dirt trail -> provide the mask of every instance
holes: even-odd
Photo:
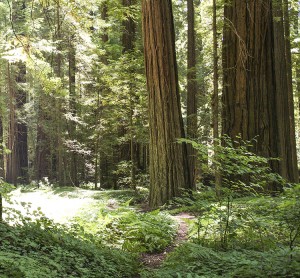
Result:
[[[154,269],[159,267],[165,259],[170,252],[176,247],[188,239],[188,228],[189,228],[187,223],[186,220],[191,220],[196,219],[195,216],[188,213],[181,213],[171,217],[177,221],[179,226],[178,228],[177,235],[172,245],[167,247],[164,251],[160,253],[150,254],[146,253],[142,254],[141,259],[141,261],[145,267],[152,268]]]

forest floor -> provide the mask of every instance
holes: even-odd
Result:
[[[126,195],[126,191],[98,191],[75,188],[60,188],[54,189],[46,187],[41,189],[32,189],[27,191],[20,188],[16,189],[11,193],[10,202],[4,201],[4,208],[5,206],[19,210],[22,214],[31,213],[39,209],[47,218],[51,219],[55,222],[62,224],[66,224],[73,218],[79,215],[81,211],[92,209],[97,207],[97,205],[102,205],[104,201],[107,206],[112,209],[116,208],[118,201],[118,193]],[[178,223],[178,229],[177,234],[172,244],[159,253],[143,253],[139,256],[142,263],[146,268],[153,269],[159,268],[169,253],[182,243],[188,240],[189,226],[187,222],[189,220],[195,220],[195,216],[188,213],[180,213],[171,217]],[[146,203],[142,205],[146,207]]]
[[[78,214],[81,209],[93,203],[97,202],[94,198],[97,192],[93,191],[75,188],[66,188],[59,191],[50,189],[44,190],[39,189],[32,191],[26,192],[22,192],[21,188],[18,188],[11,193],[10,203],[4,202],[4,207],[6,206],[17,209],[23,213],[25,213],[29,209],[30,213],[31,212],[40,208],[40,211],[47,217],[55,221],[55,222],[63,224],[68,222],[68,220],[74,217]]]
[[[160,267],[162,263],[166,258],[168,254],[174,250],[174,248],[175,248],[184,242],[188,240],[189,224],[188,226],[187,220],[196,220],[195,216],[185,212],[183,212],[173,216],[172,217],[178,224],[178,229],[176,237],[172,245],[168,246],[166,249],[159,253],[145,253],[141,254],[141,261],[145,267],[152,269],[155,269]]]
[[[147,190],[141,188],[138,193],[131,190],[109,190],[105,191],[68,187],[55,188],[51,187],[38,188],[32,187],[23,187],[13,190],[10,195],[10,200],[3,203],[4,211],[9,207],[20,210],[15,219],[11,217],[7,219],[13,223],[25,223],[15,227],[0,226],[0,277],[22,277],[45,278],[67,277],[54,274],[50,276],[32,275],[32,269],[37,269],[37,265],[44,265],[52,273],[54,269],[63,273],[70,270],[70,277],[140,277],[144,278],[187,277],[225,277],[300,277],[300,251],[299,200],[300,186],[292,190],[288,189],[284,195],[275,197],[265,196],[244,196],[220,203],[215,200],[215,192],[207,190],[197,195],[195,201],[183,197],[160,210],[150,211],[147,205]],[[89,267],[91,258],[95,259],[95,265],[103,267],[95,275],[94,270]],[[98,276],[107,270],[119,275]],[[78,275],[73,275],[74,265],[78,266]],[[27,221],[35,222],[39,225],[26,225]],[[14,210],[8,209],[10,216],[14,216]],[[63,253],[66,259],[61,263],[60,257]],[[44,215],[55,222],[46,222]],[[23,265],[31,264],[31,268],[22,268]],[[227,246],[221,245],[225,236]],[[20,240],[24,235],[29,238],[25,241]],[[82,264],[85,260],[89,260],[89,265]],[[52,228],[40,230],[40,226]],[[56,252],[45,252],[45,248]],[[79,259],[75,263],[73,258],[85,258]],[[31,256],[28,260],[24,253]],[[92,273],[85,276],[81,273]],[[16,272],[24,274],[16,276]],[[98,259],[104,257],[108,260]],[[7,275],[3,276],[4,270]]]

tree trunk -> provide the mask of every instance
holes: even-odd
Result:
[[[3,141],[3,115],[1,113],[1,109],[0,112],[0,183],[2,178],[3,179],[5,178],[4,165],[4,158]]]
[[[290,123],[291,113],[289,103],[287,74],[282,21],[282,15],[278,14],[278,7],[273,11],[272,0],[257,0],[253,1],[227,0],[224,9],[225,22],[223,44],[223,116],[223,133],[233,138],[240,135],[243,140],[250,140],[256,137],[257,141],[253,149],[256,154],[267,157],[280,158],[280,162],[274,160],[271,164],[271,168],[288,180],[294,182],[298,180],[298,175],[295,171],[296,167],[294,158],[296,151],[292,142],[290,125],[285,123]],[[279,15],[281,20],[272,18]]]
[[[290,140],[292,147],[292,149],[296,150],[296,137],[295,124],[294,103],[293,84],[292,63],[291,46],[290,23],[289,5],[288,0],[283,0],[283,9],[284,27],[285,49],[285,53],[287,73],[288,91],[288,106],[289,112]],[[291,163],[289,167],[294,167],[293,172],[298,172],[297,161],[297,156],[296,152],[290,152],[291,158]]]
[[[134,146],[135,146],[134,134],[133,117],[133,111],[134,107],[133,98],[134,91],[133,90],[133,78],[134,72],[130,71],[129,73],[130,77],[129,84],[130,89],[129,90],[129,121],[130,129],[129,127],[130,137],[130,143],[129,145],[130,149],[131,171],[130,176],[131,174],[131,186],[135,191],[136,187],[136,154]],[[128,16],[123,22],[123,29],[124,27],[122,38],[123,53],[131,53],[134,49],[134,45],[136,29],[136,25],[132,17]],[[137,2],[134,0],[123,0],[123,6],[129,8]]]
[[[38,182],[43,178],[47,177],[50,178],[51,174],[51,160],[50,162],[51,155],[51,151],[50,149],[51,145],[51,141],[48,134],[45,130],[45,125],[49,124],[47,120],[46,112],[44,110],[43,103],[41,103],[42,99],[40,96],[38,100],[37,123],[37,133],[35,157],[35,177]],[[46,97],[48,96],[43,96]]]
[[[217,9],[216,0],[213,0],[213,66],[213,85],[212,108],[212,125],[213,129],[214,149],[214,155],[217,159],[218,156],[217,151],[219,135],[219,99],[218,90],[219,92],[218,84],[219,80],[218,65],[218,48],[217,25]],[[217,196],[220,196],[221,184],[221,175],[220,171],[216,167],[216,165],[213,165],[215,172],[215,185]]]
[[[101,90],[97,90],[97,98],[96,119],[97,131],[96,136],[96,140],[94,145],[95,161],[94,168],[95,166],[94,184],[94,188],[97,189],[98,185],[99,182],[101,188],[104,184],[104,176],[108,176],[107,164],[106,161],[104,153],[102,152],[100,148],[101,128],[101,122],[102,114],[101,112],[103,108],[102,105],[100,98],[101,98],[101,94],[103,90],[103,86]],[[106,21],[108,17],[108,12],[107,3],[105,0],[102,4],[101,20]],[[101,37],[103,44],[107,43],[109,38],[107,33],[105,29]],[[109,64],[108,63],[106,55],[105,55],[101,57],[101,62],[105,65]]]
[[[9,124],[8,137],[7,148],[11,151],[7,155],[6,164],[7,162],[6,169],[7,169],[6,176],[6,181],[13,184],[17,184],[18,182],[25,183],[28,181],[28,158],[27,135],[27,128],[26,124],[20,121],[17,117],[17,110],[23,108],[23,106],[26,102],[26,93],[21,86],[25,83],[26,69],[24,63],[19,63],[17,67],[16,66],[18,72],[16,74],[15,81],[11,78],[15,75],[12,72],[12,67],[8,64],[8,79],[9,101]]]
[[[186,145],[177,143],[176,140],[184,137],[183,122],[181,112],[175,49],[175,38],[171,0],[159,1],[161,0],[144,0],[142,6],[145,64],[147,81],[147,85],[149,93],[149,112],[150,134],[150,206],[153,208],[162,205],[167,202],[172,198],[180,195],[182,189],[192,189],[191,184],[188,165]]]
[[[68,59],[69,63],[69,93],[70,99],[69,108],[71,113],[73,117],[77,117],[76,98],[76,54],[75,47],[73,41],[75,38],[74,34],[70,36],[69,47]],[[70,178],[72,185],[76,186],[77,188],[79,185],[78,175],[78,171],[77,162],[78,164],[77,154],[73,149],[70,156]],[[72,140],[76,139],[76,124],[72,120],[68,128],[70,128],[69,133],[70,139]]]
[[[58,182],[59,185],[62,186],[66,184],[66,178],[64,165],[63,148],[63,134],[62,111],[62,99],[57,97],[56,102],[56,125],[57,123],[56,130],[56,141],[57,145],[56,152],[56,163],[55,163]],[[62,41],[61,18],[61,5],[60,0],[56,1],[56,31],[55,38],[58,42],[55,68],[55,72],[58,78],[63,78],[62,65],[63,60],[62,51],[62,46],[61,39]]]
[[[196,140],[197,136],[197,92],[196,69],[196,56],[195,33],[195,23],[194,16],[195,18],[194,5],[194,0],[188,0],[187,3],[188,31],[188,35],[187,70],[188,70],[187,77],[187,138]],[[188,153],[188,157],[190,173],[192,187],[195,188],[196,168],[196,152],[194,148],[189,143],[187,147]]]
[[[27,130],[27,124],[19,119],[17,121],[17,132],[16,139],[17,139],[16,143],[20,168],[20,179],[21,183],[28,183],[28,153]],[[23,87],[26,82],[26,66],[22,61],[18,65],[18,72],[16,78],[17,87],[16,94],[16,107],[19,111],[23,109],[24,105],[27,101],[27,96],[26,92]]]
[[[290,43],[287,45],[287,39],[289,42],[289,25],[284,29],[283,12],[283,4],[281,0],[273,1],[273,10],[274,54],[274,65],[275,71],[277,106],[278,112],[283,114],[281,117],[277,117],[280,140],[279,156],[281,159],[279,163],[279,173],[290,182],[298,182],[298,171],[296,150],[294,112],[294,106],[292,86],[291,52]],[[286,21],[289,23],[288,16],[288,10]]]
[[[8,64],[8,72],[9,108],[9,121],[8,142],[7,146],[11,153],[7,155],[7,174],[6,176],[7,182],[15,184],[18,182],[27,183],[28,179],[28,155],[27,132],[27,125],[17,117],[17,110],[21,110],[26,102],[26,92],[23,87],[26,82],[26,65],[20,61],[11,66]],[[26,8],[25,1],[15,2],[12,8],[12,23],[15,27],[14,31],[16,36],[20,39],[24,36],[21,26],[25,21],[25,10]]]

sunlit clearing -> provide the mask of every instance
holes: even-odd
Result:
[[[73,196],[71,198],[68,196],[64,196],[62,197],[50,191],[46,192],[42,191],[30,192],[22,193],[21,189],[17,189],[12,192],[11,197],[11,204],[4,201],[4,207],[8,207],[20,210],[23,216],[26,215],[27,211],[28,203],[30,206],[30,212],[32,212],[40,207],[41,208],[41,212],[45,214],[45,216],[59,223],[66,223],[70,219],[76,215],[82,209],[86,206],[96,201],[91,198],[88,194],[83,194],[86,192],[80,192],[80,198]],[[4,213],[4,218],[6,216]]]

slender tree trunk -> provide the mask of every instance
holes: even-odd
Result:
[[[217,139],[219,139],[219,101],[218,90],[219,92],[218,84],[219,80],[218,63],[218,48],[217,25],[217,9],[216,0],[213,0],[213,66],[213,84],[212,107],[212,125],[213,129],[214,149],[214,155],[217,159],[218,155],[217,152],[217,148],[219,144]],[[221,184],[221,174],[219,170],[214,164],[215,176],[215,185],[217,196],[220,196]]]
[[[56,100],[56,124],[57,122],[56,131],[56,137],[57,142],[56,151],[56,170],[58,182],[61,187],[66,184],[64,165],[63,148],[63,135],[62,112],[62,100],[58,97]],[[56,70],[55,70],[57,77],[61,78],[63,77],[62,68],[62,46],[60,41],[62,40],[61,27],[61,7],[60,0],[56,1],[56,31],[55,38],[58,42],[57,52],[56,59]]]
[[[289,25],[284,28],[283,13],[283,4],[281,0],[276,0],[273,5],[273,14],[274,44],[274,59],[276,87],[277,105],[278,111],[282,113],[282,117],[277,117],[279,132],[280,151],[279,156],[281,159],[279,163],[279,170],[281,175],[289,181],[294,182],[298,182],[298,171],[296,150],[294,112],[294,106],[292,86],[291,50],[290,43],[286,43],[290,36]],[[288,10],[286,16],[287,23],[289,24]]]
[[[102,187],[104,183],[104,181],[103,177],[108,175],[108,171],[106,165],[107,165],[104,153],[103,156],[100,147],[101,129],[102,105],[100,100],[101,94],[104,88],[102,86],[102,89],[97,91],[97,100],[96,117],[97,133],[95,145],[95,167],[94,186],[96,190],[97,188],[98,182],[100,182],[100,187]],[[107,3],[105,0],[102,5],[101,19],[105,22],[108,18],[108,10]],[[107,33],[105,29],[101,37],[103,44],[107,43],[109,38]],[[108,63],[106,55],[101,57],[101,62],[105,65],[109,64]]]
[[[49,136],[45,130],[44,126],[48,124],[47,117],[45,112],[42,106],[42,100],[40,96],[38,100],[37,124],[37,133],[35,157],[35,177],[37,181],[39,181],[43,178],[47,177],[50,178],[51,174],[51,160],[50,162],[51,155],[51,151],[50,149],[51,145],[51,141],[49,137]]]
[[[150,206],[153,208],[162,205],[174,197],[180,195],[182,189],[191,189],[190,175],[189,171],[186,145],[177,143],[176,140],[184,137],[183,122],[181,112],[175,49],[175,36],[171,0],[151,0],[153,1],[144,0],[142,5],[145,60],[145,64],[147,80],[147,85],[149,93],[149,111],[150,133]]]
[[[133,93],[134,95],[133,86],[133,82],[132,77],[134,73],[130,72],[130,81],[129,87],[130,85],[129,98],[129,108],[130,140],[130,145],[129,143],[130,149],[131,171],[131,185],[134,190],[136,189],[136,155],[134,146],[135,146],[134,134],[133,117]],[[132,17],[128,16],[123,22],[123,28],[124,28],[122,37],[123,53],[131,53],[134,49],[134,45],[136,29],[136,25]],[[137,2],[134,0],[123,0],[123,6],[129,8]]]
[[[70,109],[72,116],[76,117],[77,114],[76,101],[76,54],[75,47],[73,42],[75,35],[71,36],[70,35],[69,48],[68,58],[69,62],[69,83]],[[70,168],[70,176],[71,182],[74,186],[78,187],[79,186],[77,160],[77,153],[74,151],[72,151],[70,159],[71,159]],[[71,121],[69,133],[69,135],[71,139],[72,140],[76,139],[76,124],[72,121]]]
[[[296,137],[295,124],[294,103],[293,84],[292,63],[291,46],[290,23],[290,18],[289,5],[288,0],[283,0],[283,11],[284,25],[285,47],[285,53],[287,73],[288,91],[288,106],[289,112],[290,140],[292,147],[292,149],[296,150]],[[293,171],[294,173],[298,172],[297,160],[297,156],[296,151],[290,152],[291,158],[291,163],[289,167],[294,167]]]
[[[298,126],[298,138],[300,138],[300,59],[296,57],[295,62],[295,70],[296,88],[296,94],[298,101]],[[296,12],[297,16],[296,14],[294,25],[295,33],[296,36],[299,36],[299,18],[298,14],[300,14],[300,3],[298,3],[298,8]]]
[[[16,120],[15,109],[16,111],[15,102],[15,92],[13,86],[13,81],[12,81],[10,65],[8,64],[7,70],[8,82],[9,104],[9,120],[8,131],[7,148],[11,151],[7,154],[6,161],[7,165],[6,166],[6,181],[9,183],[16,184],[18,175],[20,173],[19,164],[16,162],[18,161],[16,148],[15,145],[16,140],[15,138],[17,133],[16,128]]]
[[[3,199],[1,192],[0,195],[0,224],[3,220],[3,204],[2,197]]]
[[[4,163],[4,159],[3,140],[3,114],[2,116],[0,111],[0,183],[2,178],[3,179],[5,178]],[[1,91],[0,93],[1,95]]]
[[[16,141],[18,155],[20,166],[20,175],[22,183],[28,183],[28,149],[27,134],[28,136],[27,128],[27,124],[22,121],[18,118],[17,125],[17,143]],[[21,62],[18,65],[18,73],[16,79],[17,86],[16,95],[16,106],[17,110],[23,109],[24,105],[27,101],[27,96],[26,92],[22,86],[24,86],[26,82],[26,65]]]
[[[194,16],[195,18],[194,5],[194,0],[187,0],[188,25],[188,50],[187,57],[188,55],[187,68],[188,71],[187,76],[187,138],[196,140],[197,136],[197,92],[196,69],[196,55],[195,32],[195,23]],[[187,147],[188,151],[188,155],[190,174],[191,179],[192,187],[195,188],[196,168],[196,151],[189,143]]]

